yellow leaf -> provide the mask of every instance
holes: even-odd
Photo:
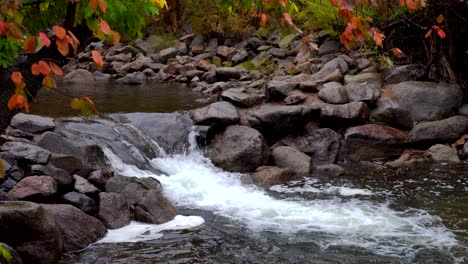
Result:
[[[441,24],[443,22],[444,18],[444,17],[441,13],[437,18],[437,20],[436,20],[438,24]]]

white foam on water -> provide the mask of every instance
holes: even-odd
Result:
[[[195,151],[188,154],[169,156],[152,160],[152,164],[166,175],[155,175],[132,166],[124,164],[114,155],[105,151],[114,168],[122,175],[142,177],[154,177],[161,182],[165,195],[178,206],[208,210],[242,224],[254,231],[271,231],[290,236],[296,234],[311,233],[310,240],[324,247],[335,245],[359,246],[378,254],[405,257],[413,256],[418,250],[430,248],[447,249],[458,244],[453,233],[442,225],[440,218],[431,215],[424,210],[412,209],[401,212],[391,209],[388,204],[354,198],[342,199],[338,196],[370,195],[372,192],[368,190],[328,186],[324,191],[334,194],[337,198],[324,200],[307,200],[301,199],[290,200],[274,198],[261,189],[241,183],[241,174],[226,172],[212,165],[211,161]],[[132,236],[134,242],[139,240],[140,236]]]
[[[316,187],[312,186],[318,182],[318,181],[314,179],[308,179],[304,181],[293,181],[287,184],[277,185],[272,186],[269,190],[274,191],[280,193],[301,193],[299,194],[308,193],[319,193],[334,194],[344,196],[358,196],[356,195],[367,196],[378,194],[366,189],[354,188],[343,186],[333,186],[329,184],[325,186]]]
[[[142,223],[133,221],[128,225],[124,227],[117,229],[109,230],[105,237],[96,243],[109,243],[130,242],[134,242],[150,240],[162,238],[163,234],[161,232],[165,230],[175,230],[191,228],[199,226],[204,223],[204,218],[197,216],[187,216],[177,215],[173,220],[159,225]]]

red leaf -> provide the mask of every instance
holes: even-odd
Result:
[[[62,70],[59,66],[52,62],[49,62],[49,64],[50,68],[55,75],[61,76],[63,75],[63,71]]]
[[[108,24],[105,20],[101,20],[100,25],[100,27],[103,33],[107,35],[111,32],[111,30]]]
[[[103,59],[99,51],[95,50],[94,50],[90,53],[92,53],[92,57],[94,62],[96,66],[96,69],[97,67],[100,71],[102,69],[103,65],[104,64]]]
[[[50,75],[46,75],[43,79],[42,84],[45,88],[49,89],[56,88],[56,86],[55,79]]]
[[[429,29],[425,35],[425,38],[429,38],[430,37],[432,33],[432,29]]]
[[[8,28],[8,24],[6,23],[2,20],[0,20],[0,35],[3,36],[7,34]]]
[[[262,12],[260,16],[261,18],[260,22],[260,26],[262,26],[262,27],[266,25],[268,21],[270,16],[269,15],[268,13],[264,12]]]
[[[98,3],[97,0],[90,0],[89,3],[89,8],[94,12],[97,8]]]
[[[66,56],[69,52],[69,42],[65,39],[57,39],[56,42],[58,51],[64,56]]]
[[[438,34],[440,38],[444,39],[446,36],[445,32],[440,27],[437,31],[437,35]]]
[[[120,41],[120,34],[118,32],[112,31],[112,34],[110,36],[110,41],[108,41],[114,45],[117,45]]]
[[[40,73],[44,75],[48,75],[49,74],[51,70],[48,63],[42,60],[41,59],[38,63],[38,68]]]
[[[332,0],[332,5],[338,6],[337,5],[339,4],[338,1],[339,0]]]
[[[47,47],[49,47],[51,43],[50,39],[48,37],[45,33],[41,32],[39,32],[39,38],[43,45]]]
[[[38,75],[42,72],[40,72],[40,68],[38,63],[33,63],[31,67],[31,71],[33,75]]]
[[[383,39],[386,37],[381,33],[380,33],[375,29],[371,29],[373,32],[373,38],[376,43],[379,47],[383,48]]]
[[[391,50],[393,53],[397,58],[402,58],[407,56],[400,50],[401,49],[396,48],[392,48]]]
[[[71,31],[68,31],[68,34],[72,40],[72,43],[70,43],[72,46],[74,50],[75,55],[76,54],[78,47],[80,43],[79,41]]]
[[[34,52],[37,47],[37,40],[36,36],[30,36],[24,41],[23,46],[24,50],[27,52]]]
[[[283,18],[285,22],[288,26],[294,26],[294,23],[293,23],[291,15],[288,13],[283,13]]]
[[[99,0],[99,6],[102,12],[105,13],[107,8],[107,6],[105,0]]]
[[[53,31],[57,38],[61,40],[65,38],[66,34],[66,30],[63,27],[56,25],[52,27]]]
[[[29,106],[26,99],[23,95],[15,93],[16,94],[12,95],[8,102],[8,108],[11,110],[15,109],[16,107],[20,109],[21,109],[25,108],[28,113],[29,111]]]
[[[19,83],[23,81],[23,78],[21,72],[16,71],[11,74],[11,78],[14,84],[15,84]]]

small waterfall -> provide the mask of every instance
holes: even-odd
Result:
[[[250,230],[253,235],[266,231],[290,237],[301,236],[301,240],[307,239],[324,248],[338,245],[359,247],[379,255],[402,257],[412,257],[420,250],[430,249],[447,250],[458,244],[453,233],[442,225],[439,218],[419,209],[408,209],[404,211],[393,210],[388,202],[378,202],[360,198],[367,196],[378,195],[370,190],[337,186],[312,187],[313,178],[302,187],[274,186],[269,190],[278,193],[295,194],[287,199],[276,198],[256,186],[243,184],[241,180],[243,174],[226,172],[214,166],[196,145],[196,133],[192,131],[188,138],[190,147],[183,154],[163,155],[151,160],[151,165],[162,174],[156,174],[147,170],[142,170],[130,164],[126,164],[109,149],[103,150],[112,166],[121,175],[141,177],[153,177],[161,182],[166,196],[179,207],[210,211]],[[191,228],[204,223],[203,217],[195,216],[178,216],[172,221],[162,225],[151,225],[132,222],[129,226],[115,230],[110,230],[108,235],[100,242],[132,242],[159,238],[161,230]],[[333,196],[326,199],[309,200],[302,198],[302,194],[307,192],[322,193]]]

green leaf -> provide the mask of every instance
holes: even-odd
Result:
[[[0,253],[6,261],[10,262],[12,260],[12,256],[10,252],[6,249],[4,248],[2,244],[0,244]]]

